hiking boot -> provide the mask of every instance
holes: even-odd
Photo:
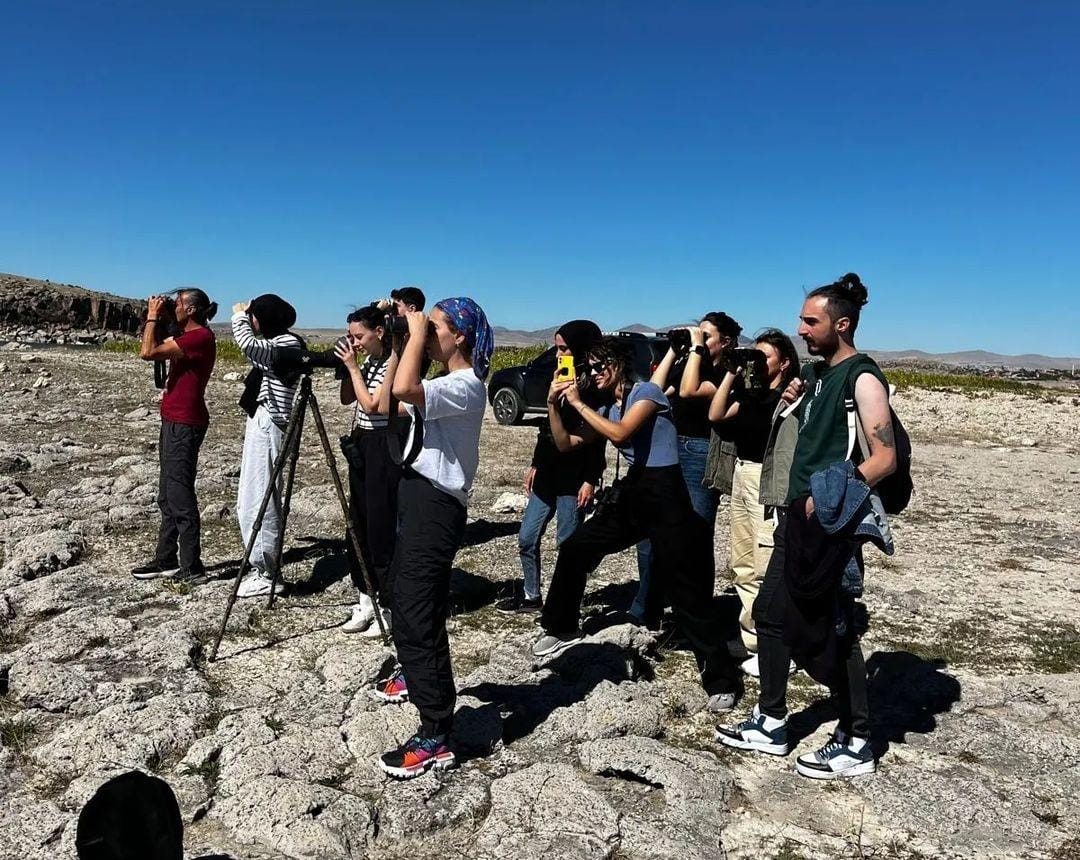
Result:
[[[249,598],[267,595],[271,592],[272,577],[269,573],[253,568],[244,578],[241,582],[236,597],[243,598]],[[283,594],[284,586],[279,578],[273,586],[275,594]]]
[[[425,737],[417,733],[400,747],[385,753],[379,758],[379,766],[386,773],[396,778],[407,779],[417,776],[433,768],[437,770],[446,769],[455,766],[455,756],[445,742],[445,736]]]
[[[150,562],[133,568],[130,572],[134,579],[142,581],[171,577],[180,571],[180,567],[176,560],[173,560],[164,562],[156,560]]]
[[[375,616],[374,604],[368,595],[361,593],[358,599],[358,603],[354,604],[350,618],[342,626],[342,632],[351,634],[364,632],[371,626]]]
[[[876,769],[876,761],[869,740],[849,736],[837,729],[823,747],[814,752],[801,755],[796,759],[796,770],[799,774],[809,778],[826,780],[830,779],[847,778],[874,773]]]
[[[394,703],[405,702],[408,698],[408,690],[405,677],[402,671],[398,668],[390,677],[376,685],[374,692],[375,697],[385,702]]]
[[[499,612],[505,614],[511,614],[534,615],[542,610],[543,603],[540,597],[525,597],[513,596],[515,597],[505,598],[495,603],[494,608]]]
[[[182,568],[174,574],[172,578],[174,582],[184,584],[191,586],[201,585],[210,581],[210,576],[203,566],[200,565],[196,567],[186,568]]]
[[[741,671],[748,676],[756,678],[760,678],[759,654],[754,654],[740,664]],[[788,675],[793,675],[797,670],[796,664],[792,661],[789,661]]]
[[[546,632],[532,646],[532,654],[536,657],[545,657],[555,654],[580,642],[582,638],[582,632],[578,631],[565,637],[557,636]]]
[[[376,639],[381,637],[382,633],[378,624],[375,620],[375,615],[373,611],[372,616],[372,621],[359,635],[365,638]],[[382,615],[383,625],[388,635],[392,633],[391,611],[383,607],[380,611]]]
[[[762,714],[756,704],[749,719],[732,726],[717,726],[715,739],[723,745],[739,749],[753,750],[775,755],[788,755],[789,745],[787,738],[787,719],[778,719]]]

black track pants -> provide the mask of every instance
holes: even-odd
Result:
[[[407,468],[399,484],[398,505],[400,517],[400,530],[391,570],[391,595],[393,638],[408,687],[410,700],[420,712],[422,733],[426,736],[448,733],[451,727],[456,697],[446,623],[449,605],[450,576],[453,560],[463,538],[466,522],[466,510],[458,501]]]

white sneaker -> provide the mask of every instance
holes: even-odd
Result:
[[[378,624],[374,619],[374,610],[372,614],[372,619],[367,628],[360,633],[361,637],[375,639],[380,638],[382,634]],[[389,609],[381,609],[383,624],[388,635],[392,632],[391,613]]]
[[[760,678],[759,656],[755,654],[740,664],[740,668],[743,673],[751,677]],[[788,674],[792,675],[798,670],[794,661],[789,661],[789,669]]]
[[[826,780],[870,774],[876,772],[876,762],[872,748],[867,740],[848,736],[837,730],[825,745],[819,750],[799,756],[796,762],[796,769],[799,774],[809,778]]]
[[[271,576],[266,572],[255,569],[248,573],[241,582],[236,595],[240,598],[250,598],[269,594],[271,590]],[[284,586],[280,579],[274,584],[274,593],[279,594],[284,593]]]
[[[358,603],[354,604],[350,618],[342,626],[342,632],[350,634],[363,632],[373,623],[375,611],[371,598],[361,592],[358,599]]]

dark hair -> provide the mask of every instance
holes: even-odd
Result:
[[[385,323],[386,311],[378,306],[378,302],[373,302],[372,304],[360,307],[348,314],[346,322],[349,324],[354,323],[360,323],[373,330],[379,327],[385,327]]]
[[[347,315],[347,324],[359,323],[373,331],[382,326],[384,330],[381,340],[384,350],[389,349],[392,337],[392,333],[385,326],[387,310],[379,307],[379,302],[374,302],[369,305],[358,308]]]
[[[404,304],[414,306],[417,311],[423,311],[426,300],[424,293],[418,288],[414,287],[403,287],[391,291],[390,295],[391,299],[401,300]]]
[[[590,348],[587,355],[606,366],[613,366],[618,368],[618,376],[624,383],[631,381],[633,369],[633,353],[632,348],[625,338],[614,336],[605,336]]]
[[[701,318],[701,322],[708,322],[715,326],[720,334],[736,340],[742,331],[742,327],[732,318],[723,312],[715,311],[707,313]]]
[[[767,343],[776,350],[782,361],[786,360],[788,364],[787,368],[782,371],[782,377],[781,388],[785,387],[792,379],[800,373],[801,363],[793,342],[784,332],[776,328],[767,328],[758,332],[755,338],[755,343]]]
[[[189,306],[190,312],[197,322],[204,325],[213,319],[218,309],[218,303],[210,301],[207,295],[202,289],[192,287],[190,288],[182,288],[176,291],[177,299],[184,298],[184,303]]]
[[[827,299],[826,310],[833,322],[845,317],[849,318],[851,334],[855,333],[859,320],[861,308],[868,303],[868,291],[856,273],[847,273],[833,283],[816,288],[808,294],[808,298],[823,297]]]

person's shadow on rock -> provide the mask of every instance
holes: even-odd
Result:
[[[616,684],[633,679],[652,680],[652,666],[635,651],[609,642],[583,642],[569,648],[542,665],[553,673],[536,683],[522,684],[483,683],[460,690],[458,695],[474,698],[488,704],[476,708],[465,706],[455,714],[455,744],[463,749],[466,758],[486,755],[498,740],[501,723],[501,740],[508,745],[529,735],[558,708],[567,707],[585,699],[592,690],[605,680]]]
[[[462,548],[480,545],[496,538],[519,534],[520,522],[516,520],[508,522],[494,521],[481,518],[467,524],[461,545]]]
[[[961,686],[958,680],[942,671],[945,664],[940,661],[930,661],[906,651],[878,652],[871,655],[866,664],[868,677],[872,741],[878,758],[886,752],[892,743],[906,743],[908,733],[928,734],[937,728],[937,716],[948,711],[961,697]],[[788,725],[789,737],[793,746],[809,735],[824,723],[837,718],[837,711],[831,698],[816,702],[791,717]]]
[[[872,730],[875,746],[880,745],[879,755],[886,751],[891,743],[906,743],[908,733],[928,734],[937,728],[937,716],[947,712],[960,700],[962,689],[958,680],[942,671],[945,664],[939,661],[930,661],[905,651],[883,652],[874,652],[867,662]]]

